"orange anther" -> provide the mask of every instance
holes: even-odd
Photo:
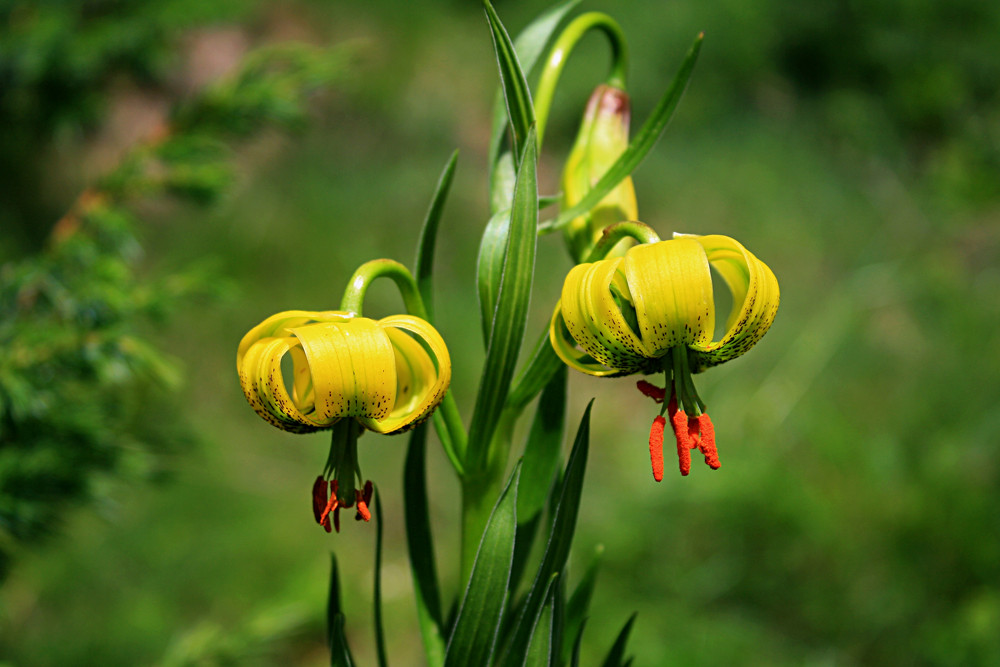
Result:
[[[691,463],[690,451],[691,445],[691,440],[688,434],[688,429],[687,416],[683,410],[679,410],[673,413],[671,420],[672,427],[677,443],[677,449],[679,461],[679,468],[682,475],[685,476],[689,474]]]
[[[699,448],[704,455],[706,464],[715,470],[721,467],[716,448],[714,427],[708,414],[703,413],[697,418],[701,436]]]
[[[649,447],[652,469],[654,480],[658,482],[662,481],[664,468],[663,449],[663,437],[666,420],[662,415],[658,415],[653,421],[649,438]]]

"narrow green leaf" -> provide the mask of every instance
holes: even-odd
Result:
[[[327,615],[327,639],[331,654],[331,667],[351,667],[354,663],[344,632],[345,617],[342,611],[337,563],[335,554],[331,553],[331,568]]]
[[[699,34],[687,54],[673,81],[651,114],[627,149],[611,166],[586,195],[574,206],[561,212],[554,222],[545,223],[540,227],[540,231],[552,231],[560,228],[575,218],[587,212],[601,201],[620,181],[633,172],[659,139],[670,120],[685,90],[698,57],[703,39],[703,34]]]
[[[383,531],[383,517],[379,492],[376,487],[374,495],[374,511],[376,526],[376,538],[374,574],[373,609],[377,657],[379,667],[387,667],[387,657],[383,624],[381,592],[381,574]]]
[[[634,612],[620,632],[603,663],[601,667],[624,667],[623,663],[626,646],[636,615]]]
[[[438,667],[444,663],[444,647],[442,614],[431,532],[425,473],[425,465],[427,425],[423,423],[412,431],[404,465],[403,491],[404,495],[404,515],[408,552],[411,568],[419,625],[423,641],[427,663],[431,667]]]
[[[530,635],[531,624],[543,602],[547,583],[552,574],[563,570],[566,562],[574,534],[589,447],[589,422],[593,401],[591,401],[584,413],[568,463],[553,515],[552,526],[544,555],[535,579],[522,607],[517,621],[510,634],[500,664],[508,666],[519,664],[517,657],[524,655]]]
[[[549,340],[547,327],[536,343],[527,362],[522,370],[515,379],[508,400],[508,407],[513,410],[520,411],[546,386],[556,372],[565,366],[554,351]]]
[[[525,330],[533,278],[537,238],[537,196],[535,131],[533,126],[529,132],[516,184],[503,264],[484,366],[469,431],[466,466],[467,474],[484,470],[488,449],[500,414],[507,397]]]
[[[519,521],[516,535],[515,550],[509,587],[512,593],[516,592],[520,586],[521,581],[528,564],[532,549],[541,521],[542,515],[538,514],[533,518],[527,521],[521,521],[519,509]],[[507,618],[504,623],[508,624],[515,619]],[[504,635],[508,634],[506,624],[504,630]],[[521,491],[526,489],[522,484]]]
[[[565,634],[566,644],[562,647],[563,663],[567,662],[571,651],[573,647],[568,643],[572,637],[578,638],[582,633],[593,592],[603,552],[603,546],[598,546],[593,558],[584,575],[571,596],[567,605],[565,624]]]
[[[558,587],[559,573],[553,573],[546,590],[545,603],[532,626],[527,652],[523,658],[522,664],[528,667],[546,667],[552,663],[552,650],[554,611],[558,594]]]
[[[514,157],[521,157],[528,136],[529,128],[533,126],[535,121],[529,88],[512,42],[489,0],[482,0],[490,27],[509,121],[512,133]]]
[[[525,73],[531,72],[556,29],[569,11],[579,4],[580,0],[567,0],[541,14],[525,27],[514,41],[515,50]],[[498,181],[494,173],[501,158],[500,152],[507,123],[507,117],[502,89],[498,89],[495,97],[492,121],[491,139],[489,146],[489,159],[491,194],[495,193],[498,185],[502,185],[502,181]],[[494,213],[509,206],[510,192],[509,190],[497,206],[495,197],[491,196],[491,200],[494,204],[490,211]],[[512,159],[509,153],[505,153],[507,160],[510,164],[509,172],[512,178],[514,172]],[[512,187],[513,178],[510,183]]]
[[[477,284],[480,308],[481,327],[484,345],[488,345],[494,317],[499,290],[510,225],[510,210],[506,209],[493,215],[488,222],[481,239],[477,261]]]
[[[549,494],[560,460],[560,454],[565,428],[567,367],[563,365],[552,377],[542,392],[524,451],[522,479],[524,483],[518,499],[518,514],[520,523],[533,518],[540,512]]]
[[[458,156],[457,149],[452,154],[439,179],[421,230],[416,255],[414,276],[428,316],[433,320],[432,281],[433,260],[435,252],[437,233],[445,202],[449,193],[454,174]]]
[[[473,665],[489,665],[492,656],[503,611],[507,598],[507,590],[513,553],[516,525],[516,499],[520,466],[517,466],[500,496],[487,523],[446,651],[444,666],[449,667],[465,667]]]
[[[570,662],[571,667],[578,667],[579,665],[580,652],[582,643],[582,639],[587,619],[585,618],[578,631],[573,646]]]

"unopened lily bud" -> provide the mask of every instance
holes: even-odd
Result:
[[[630,103],[628,94],[622,89],[602,84],[595,89],[588,102],[577,138],[568,158],[563,173],[561,206],[564,211],[577,204],[591,189],[626,149],[629,141]],[[581,261],[586,257],[607,226],[626,220],[638,219],[636,198],[632,179],[628,175],[589,212],[574,219],[564,228],[565,238],[574,257]],[[623,245],[619,252],[613,252],[611,256],[620,256],[628,247]]]

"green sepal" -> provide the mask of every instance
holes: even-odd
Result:
[[[670,120],[685,90],[698,57],[704,36],[699,34],[687,54],[671,84],[624,153],[613,163],[593,187],[575,205],[560,213],[555,221],[544,223],[540,226],[540,231],[550,232],[561,228],[577,217],[589,211],[601,201],[615,186],[632,173],[659,139]]]
[[[437,233],[445,202],[449,193],[454,174],[459,152],[455,149],[440,176],[420,233],[416,254],[414,276],[426,313],[428,321],[433,323],[433,305],[432,294],[433,261],[435,252]]]
[[[488,665],[492,657],[503,612],[508,597],[507,591],[514,548],[516,525],[516,500],[520,466],[518,464],[500,496],[487,522],[446,650],[444,667],[464,667],[472,665]]]
[[[411,434],[404,465],[403,487],[404,499],[404,516],[407,544],[419,625],[423,642],[428,667],[438,667],[443,664],[445,649],[442,610],[434,556],[426,485],[425,464],[427,425],[423,424],[414,429]]]

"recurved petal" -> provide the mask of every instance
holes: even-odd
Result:
[[[635,308],[640,336],[649,356],[659,358],[674,346],[709,343],[714,327],[714,305],[710,270],[706,252],[697,241],[687,237],[636,246],[627,252],[623,261],[624,272]]]
[[[237,364],[238,368],[249,347],[259,340],[269,337],[279,337],[288,336],[291,328],[299,327],[312,322],[327,322],[344,321],[351,318],[352,314],[339,311],[309,311],[293,310],[278,313],[267,318],[248,332],[241,341],[238,350]]]
[[[623,312],[623,307],[631,309],[628,292],[621,289],[612,290],[612,284],[624,287],[623,283],[615,279],[623,259],[618,258],[577,265],[569,273],[564,283],[560,301],[562,322],[570,335],[587,355],[606,367],[615,371],[627,373],[639,370],[651,355],[628,322]],[[555,329],[556,336],[561,335],[561,329]]]
[[[270,337],[252,342],[241,354],[238,366],[238,371],[242,388],[249,403],[256,413],[273,425],[287,431],[300,433],[311,432],[332,424],[321,424],[315,422],[302,413],[288,394],[282,377],[281,360],[290,349],[297,348],[299,342],[291,336]]]
[[[624,374],[614,369],[610,369],[603,365],[596,362],[592,356],[578,348],[575,341],[570,335],[562,315],[561,304],[557,304],[550,324],[549,337],[553,349],[559,358],[572,369],[594,376],[605,377]]]
[[[442,400],[450,383],[451,375],[451,363],[446,345],[434,327],[422,319],[407,315],[397,315],[384,318],[377,323],[391,344],[396,375],[395,398],[390,410],[385,416],[359,418],[360,422],[368,429],[381,433],[394,433],[408,429],[426,419]]]
[[[734,239],[720,235],[687,237],[704,248],[708,261],[723,279],[732,293],[733,307],[727,321],[727,330],[721,340],[707,343],[699,343],[691,346],[695,353],[695,372],[740,356],[754,345],[767,331],[774,319],[780,300],[780,293],[776,278],[768,267]]]
[[[312,405],[299,405],[304,412],[313,422],[327,424],[343,416],[361,417],[378,419],[387,415],[395,399],[396,377],[393,349],[387,336],[374,320],[357,317],[340,322],[315,323],[291,330],[302,346],[307,366],[294,368],[296,377],[307,372],[312,382]]]

